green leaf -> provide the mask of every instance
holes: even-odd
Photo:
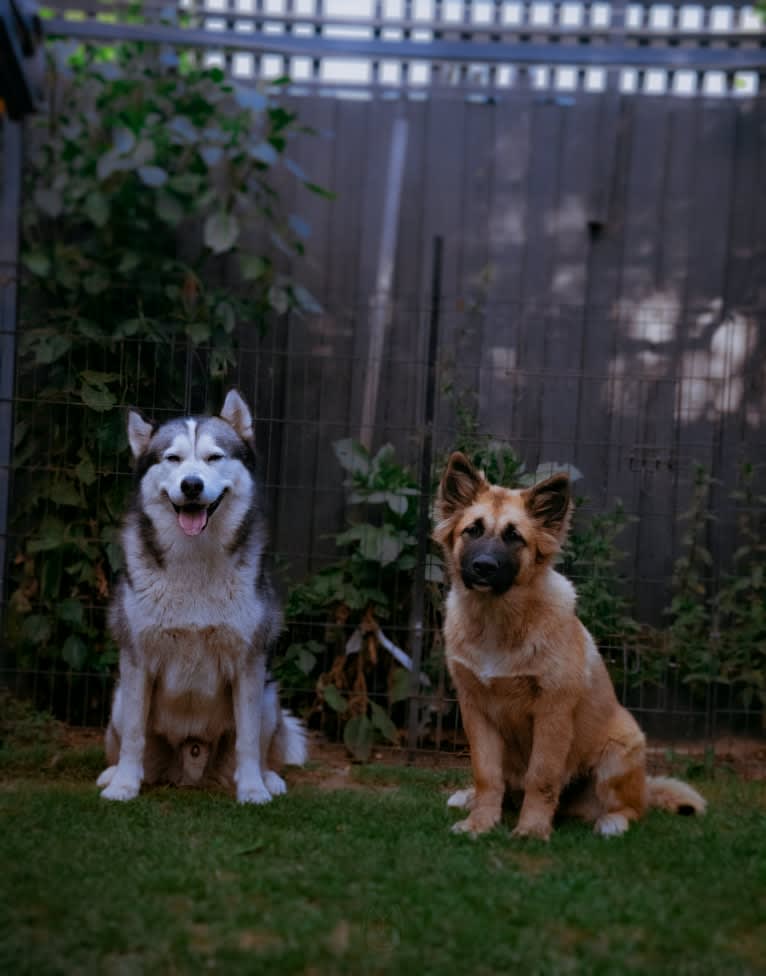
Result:
[[[58,603],[56,610],[56,614],[61,621],[76,626],[82,625],[84,617],[83,605],[79,600],[71,598],[67,598]]]
[[[166,182],[168,178],[167,172],[159,166],[143,166],[138,168],[138,176],[145,185],[154,188],[162,187]]]
[[[394,492],[389,492],[385,494],[385,499],[387,504],[390,509],[400,516],[406,514],[409,504],[409,500],[407,496],[401,495]]]
[[[316,663],[316,656],[305,647],[301,646],[298,650],[296,657],[296,665],[303,674],[307,675],[311,673]]]
[[[94,411],[102,413],[110,410],[116,405],[117,401],[116,397],[106,389],[102,388],[98,389],[84,383],[78,393],[83,402],[87,406]]]
[[[89,193],[85,201],[83,209],[86,215],[96,227],[103,228],[108,221],[110,214],[110,209],[106,197],[101,192],[94,190]]]
[[[236,314],[234,308],[230,302],[226,301],[220,301],[217,307],[216,311],[224,331],[228,334],[232,334],[236,326]]]
[[[22,636],[25,640],[37,645],[42,645],[48,641],[52,633],[52,622],[50,616],[39,614],[34,614],[25,619],[21,629]]]
[[[274,146],[269,143],[264,141],[254,146],[249,149],[249,154],[251,158],[268,166],[274,165],[278,160],[278,153]]]
[[[408,699],[410,694],[411,678],[411,673],[404,668],[397,668],[394,673],[390,683],[389,692],[389,701],[394,704]]]
[[[239,227],[237,219],[233,215],[221,211],[209,216],[205,222],[204,229],[204,242],[215,254],[221,254],[231,249],[237,241],[239,234]]]
[[[157,194],[155,202],[156,212],[159,218],[170,225],[175,226],[182,221],[185,215],[185,211],[183,206],[180,202],[173,194],[164,191]]]
[[[53,516],[48,516],[43,519],[38,533],[27,545],[27,551],[31,554],[53,550],[65,544],[68,540],[66,526],[63,521]]]
[[[206,145],[199,148],[199,154],[208,168],[214,167],[221,159],[223,155],[223,150],[221,146],[213,145]]]
[[[309,191],[327,200],[335,200],[337,195],[333,192],[319,185],[312,182],[305,182],[304,185]]]
[[[188,323],[185,327],[185,332],[195,345],[200,345],[209,341],[211,335],[211,331],[209,323],[202,321],[195,321]]]
[[[259,256],[242,254],[240,257],[240,268],[243,279],[247,281],[251,281],[259,279],[269,268],[268,262],[263,258]]]
[[[276,285],[272,285],[269,289],[267,297],[270,305],[279,315],[284,315],[287,311],[289,307],[289,300],[287,292],[282,288]]]
[[[347,710],[348,706],[348,702],[340,693],[336,686],[332,685],[325,685],[322,689],[322,693],[324,700],[332,709],[341,714]]]
[[[110,285],[110,280],[102,271],[97,271],[92,274],[86,275],[83,279],[84,290],[90,295],[97,295],[103,293]]]
[[[291,214],[288,219],[288,223],[292,231],[299,237],[303,239],[310,238],[311,230],[310,226],[305,219],[296,214]]]
[[[113,134],[113,150],[120,155],[125,155],[131,152],[135,146],[136,142],[135,136],[131,130],[124,127],[115,127]]]
[[[46,216],[53,218],[59,217],[63,210],[63,201],[60,191],[50,188],[38,188],[34,194],[34,202],[37,208],[43,212]]]
[[[386,711],[373,701],[370,702],[372,722],[373,726],[387,739],[394,744],[399,744],[399,733],[396,726],[389,716]]]
[[[15,423],[14,430],[14,436],[13,440],[14,448],[18,448],[23,442],[30,429],[29,424],[23,420],[19,420]]]
[[[71,634],[65,641],[61,651],[62,657],[70,666],[75,671],[80,670],[84,667],[88,654],[88,647],[79,635]]]
[[[300,285],[295,285],[292,290],[295,299],[301,309],[311,314],[322,314],[323,310],[322,306],[306,288]]]
[[[372,723],[366,715],[353,716],[345,725],[343,736],[345,745],[356,759],[363,761],[369,759],[373,743],[374,731]]]
[[[367,523],[354,526],[336,537],[337,545],[343,545],[357,541],[359,548],[359,552],[364,559],[379,563],[383,566],[393,563],[402,552],[406,545],[414,543],[415,539],[407,534],[395,532],[388,526],[375,526]]]
[[[40,277],[45,277],[49,275],[51,267],[50,260],[46,255],[39,251],[34,251],[23,254],[22,262],[29,271]]]
[[[169,185],[173,190],[186,195],[194,195],[198,194],[200,187],[201,177],[193,173],[185,172],[186,173],[174,174],[169,181]]]
[[[92,386],[103,387],[120,379],[119,373],[90,370],[82,370],[79,375],[84,382]]]
[[[53,485],[49,497],[56,505],[66,505],[79,507],[82,502],[80,494],[72,482],[66,478],[62,478]]]
[[[250,109],[252,111],[260,112],[268,107],[268,98],[255,88],[248,86],[240,85],[236,85],[234,91],[235,96],[238,103],[242,108]]]
[[[350,438],[345,438],[333,442],[333,450],[343,469],[353,474],[368,475],[370,468],[370,455],[364,446]]]
[[[35,360],[38,364],[47,365],[54,363],[71,350],[72,342],[69,337],[60,335],[43,336],[35,348]]]

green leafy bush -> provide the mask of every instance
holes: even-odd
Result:
[[[709,528],[715,521],[710,502],[711,490],[716,483],[702,466],[697,468],[690,508],[679,517],[687,525],[682,538],[683,552],[675,563],[673,600],[667,611],[670,621],[668,630],[669,650],[684,682],[701,691],[712,685],[731,686],[743,706],[762,708],[766,703],[766,583],[764,576],[766,549],[766,526],[763,515],[766,497],[755,490],[756,468],[745,463],[740,470],[740,485],[730,496],[737,506],[737,548],[728,567],[718,573],[707,540]]]
[[[367,759],[377,734],[392,743],[399,742],[399,733],[389,714],[390,708],[409,696],[408,672],[396,663],[400,649],[381,628],[387,620],[395,625],[409,620],[417,549],[418,487],[409,470],[396,461],[393,446],[385,445],[374,456],[362,445],[348,438],[333,445],[337,460],[346,473],[345,486],[352,513],[349,526],[334,538],[344,556],[291,590],[285,612],[294,627],[314,627],[323,638],[291,643],[273,667],[277,675],[289,684],[304,676],[304,688],[313,671],[317,695],[313,710],[329,710],[343,728],[343,738],[354,757]],[[440,561],[432,555],[425,570],[431,582],[441,579]],[[387,701],[388,710],[373,699],[375,695]],[[369,687],[385,681],[384,692]]]
[[[289,310],[316,309],[315,301],[293,278],[279,272],[270,255],[277,248],[294,257],[302,255],[309,228],[298,215],[283,212],[273,181],[277,168],[320,193],[289,157],[290,139],[299,126],[295,115],[278,103],[279,88],[238,90],[217,68],[205,69],[158,46],[129,43],[110,48],[52,46],[49,115],[30,123],[22,254],[25,271],[21,305],[14,525],[18,541],[9,627],[22,665],[34,659],[61,662],[75,670],[106,671],[115,659],[105,634],[103,611],[121,557],[115,529],[130,486],[122,405],[154,405],[172,414],[190,401],[219,403],[224,381],[235,363],[238,325],[262,331]],[[255,250],[246,242],[256,238],[262,243]]]

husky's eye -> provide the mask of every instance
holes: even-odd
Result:
[[[219,461],[223,459],[224,455],[221,453],[216,453],[209,455],[206,459],[206,463],[211,464]]]
[[[517,530],[514,525],[508,525],[502,532],[502,540],[507,543],[516,542],[523,542],[524,540]]]
[[[165,460],[174,463],[180,463],[181,459],[179,455],[175,454],[169,454],[165,456]]]
[[[484,532],[484,526],[482,520],[480,519],[468,526],[463,531],[463,535],[467,536],[474,539],[481,537]]]

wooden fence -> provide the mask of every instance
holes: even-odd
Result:
[[[330,443],[339,436],[358,435],[369,368],[370,321],[376,301],[389,304],[374,445],[390,440],[413,462],[422,428],[432,242],[437,235],[444,239],[437,441],[446,447],[455,428],[454,393],[474,395],[481,430],[516,446],[531,468],[541,461],[571,462],[585,474],[582,489],[599,509],[620,498],[639,519],[625,536],[639,612],[652,616],[663,603],[678,538],[677,515],[685,506],[696,462],[722,480],[718,501],[725,515],[727,493],[736,483],[738,461],[763,459],[764,353],[766,210],[762,175],[766,150],[766,106],[763,99],[648,98],[622,94],[610,106],[601,95],[583,93],[566,100],[545,94],[518,93],[498,103],[476,103],[459,98],[398,102],[300,98],[295,108],[320,135],[304,139],[296,158],[312,177],[338,194],[331,206],[306,194],[293,204],[313,225],[305,281],[327,311],[318,319],[290,322],[281,352],[281,466],[270,479],[280,484],[279,550],[290,553],[300,571],[331,551],[321,537],[341,520],[344,505]],[[406,121],[407,141],[391,294],[376,292],[392,130],[399,120]],[[273,413],[274,391],[261,395],[262,412]],[[725,552],[725,517],[716,535]]]

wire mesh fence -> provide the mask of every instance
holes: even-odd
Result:
[[[4,678],[16,690],[74,724],[101,725],[107,719],[116,652],[106,634],[105,611],[121,560],[115,530],[132,484],[123,405],[139,362],[149,377],[148,397],[131,404],[155,419],[219,409],[225,386],[235,384],[254,406],[270,519],[270,556],[286,606],[286,629],[271,665],[290,701],[316,729],[340,738],[351,715],[377,716],[379,741],[454,754],[467,746],[445,666],[440,630],[445,578],[430,536],[430,504],[449,450],[460,446],[515,486],[565,464],[573,474],[580,503],[563,567],[580,591],[580,613],[597,638],[622,700],[634,710],[649,733],[667,739],[761,732],[762,712],[758,696],[760,668],[757,622],[720,604],[717,593],[740,588],[743,612],[759,594],[749,586],[751,563],[738,574],[733,552],[763,530],[762,471],[753,469],[761,443],[742,439],[719,456],[738,458],[739,466],[696,469],[693,460],[711,442],[701,436],[664,466],[662,443],[625,444],[614,408],[601,404],[614,432],[602,440],[582,425],[580,439],[534,437],[535,421],[525,436],[512,436],[513,398],[506,387],[532,383],[533,416],[553,391],[556,415],[571,414],[594,387],[612,384],[615,377],[572,370],[462,363],[477,385],[462,385],[451,348],[440,344],[433,367],[437,385],[432,419],[424,412],[428,357],[413,361],[390,352],[376,365],[397,381],[381,384],[378,427],[369,452],[361,445],[351,377],[371,367],[367,357],[294,352],[322,332],[319,317],[277,321],[265,336],[242,330],[234,368],[224,382],[208,377],[208,348],[123,339],[106,354],[94,347],[77,370],[90,376],[113,369],[116,355],[121,374],[112,406],[96,412],[78,393],[51,395],[44,366],[19,372],[16,423],[35,428],[16,457],[10,607],[15,639],[4,655]],[[667,376],[678,409],[658,419],[671,442],[684,434],[683,384],[716,384],[722,379],[715,363],[708,371]],[[432,300],[396,310],[425,345]],[[713,608],[684,630],[684,610],[672,602],[681,594]],[[422,480],[424,431],[433,436],[433,458]],[[638,426],[650,421],[651,400],[639,396]],[[412,688],[413,645],[423,646],[416,689]],[[699,561],[693,571],[682,562],[696,545]],[[408,705],[415,710],[413,738],[408,741]],[[547,320],[526,322],[535,333],[551,326]],[[440,306],[454,306],[455,296],[441,294]],[[97,447],[84,458],[83,444]]]

